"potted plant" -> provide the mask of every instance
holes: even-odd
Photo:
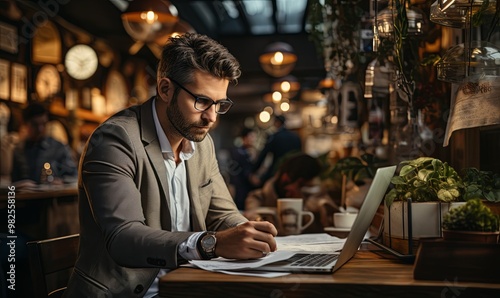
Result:
[[[319,157],[319,159],[324,166],[325,170],[322,172],[321,177],[324,187],[328,189],[329,195],[333,198],[341,198],[343,183],[347,191],[354,191],[362,187],[367,190],[374,176],[376,171],[385,162],[370,154],[364,154],[358,157],[356,156],[350,156],[342,158],[335,162],[329,162],[328,157],[328,153]],[[335,203],[344,208],[342,200]]]
[[[433,157],[421,157],[416,159],[401,162],[399,173],[391,179],[393,187],[385,196],[384,217],[384,243],[401,253],[410,254],[418,244],[418,239],[425,237],[440,237],[443,216],[452,208],[462,204],[464,188],[460,175],[447,163]]]
[[[493,213],[490,208],[483,204],[482,200],[478,198],[466,201],[466,204],[451,210],[446,214],[443,220],[443,237],[445,240],[458,241],[470,241],[488,243],[497,243],[500,232],[500,216]]]
[[[478,198],[482,199],[484,204],[492,210],[494,214],[500,215],[500,175],[491,171],[482,171],[473,167],[463,169],[463,181],[465,189],[464,198],[467,201],[471,199]]]

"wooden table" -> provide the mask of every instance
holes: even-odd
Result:
[[[0,217],[5,219],[0,226],[6,225],[9,199],[15,198],[15,220],[16,234],[28,240],[39,240],[72,234],[79,232],[78,211],[78,190],[76,184],[66,184],[64,185],[42,185],[32,189],[28,189],[16,188],[13,193],[3,186],[0,189]]]
[[[160,297],[308,297],[457,297],[500,297],[500,284],[465,282],[451,280],[435,281],[417,280],[413,279],[413,265],[404,263],[376,250],[373,246],[363,245],[362,249],[350,261],[334,274],[291,274],[283,277],[273,278],[267,278],[236,276],[204,271],[200,269],[184,268],[177,269],[161,277],[159,286],[160,292]]]
[[[26,189],[18,188],[14,190],[15,195],[9,194],[10,192],[6,187],[8,186],[2,186],[0,193],[0,199],[1,207],[4,207],[9,197],[15,197],[16,201],[36,200],[41,199],[50,199],[64,197],[76,197],[78,194],[77,184],[65,184],[63,185],[41,185],[35,188]]]

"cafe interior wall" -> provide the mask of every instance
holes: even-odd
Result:
[[[116,81],[123,83],[131,92],[131,101],[125,104],[139,103],[147,99],[154,91],[155,69],[141,54],[145,49],[134,56],[119,51],[112,45],[66,21],[56,18],[51,18],[59,36],[62,49],[61,53],[55,52],[56,57],[34,61],[32,55],[35,42],[37,15],[41,12],[28,7],[21,7],[21,14],[17,21],[3,13],[0,20],[4,28],[15,27],[18,40],[18,47],[0,51],[0,59],[10,70],[19,65],[25,70],[26,93],[14,101],[11,93],[4,97],[0,91],[0,101],[7,103],[12,108],[13,118],[11,130],[19,129],[20,110],[28,100],[39,100],[36,88],[36,76],[46,63],[59,64],[63,62],[63,54],[73,45],[79,42],[91,43],[99,54],[99,64],[95,74],[88,80],[80,81],[69,77],[66,72],[61,71],[61,85],[57,95],[42,101],[51,107],[52,117],[64,124],[70,143],[78,153],[81,149],[82,145],[95,127],[107,117],[102,111],[91,110],[92,92],[99,92],[103,95],[112,94],[123,94],[123,90],[106,86],[107,77],[119,69],[121,74]],[[457,168],[472,166],[500,172],[500,163],[495,156],[499,148],[490,144],[499,144],[500,129],[496,127],[464,129],[453,134],[450,147],[443,148],[439,141],[434,141],[431,151],[427,151],[425,155],[429,155],[450,161]],[[304,141],[314,136],[320,135],[319,141],[305,147],[310,153],[319,154],[317,146],[325,146],[323,135],[332,135],[325,126],[324,119],[321,115],[328,105],[326,92],[323,99],[310,101],[298,99],[294,109],[289,114],[298,125],[292,128],[299,133]],[[212,133],[217,147],[226,148],[232,146],[232,140],[237,134],[236,128],[243,124],[242,119],[250,118],[258,124],[257,116],[249,114],[224,115]],[[434,51],[440,54],[450,45],[458,42],[461,33],[457,31],[450,32],[438,26],[433,26],[431,40],[422,51]],[[79,99],[80,108],[68,109],[68,100],[74,98],[74,93]],[[366,101],[361,97],[360,122],[366,121]],[[231,51],[238,51],[238,41],[226,45]],[[363,84],[365,64],[359,68],[360,77],[359,84]],[[261,124],[260,130],[264,136],[270,124]],[[15,79],[12,71],[9,75],[11,82]],[[316,63],[314,58],[305,63]],[[446,97],[450,86],[446,86]],[[119,107],[124,102],[116,102]],[[313,90],[317,86],[308,86]],[[53,51],[53,47],[45,47]],[[422,3],[426,1],[416,1]]]

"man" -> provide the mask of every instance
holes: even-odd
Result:
[[[129,108],[111,117],[94,132],[84,150],[80,163],[79,195],[80,199],[80,252],[65,297],[155,297],[158,293],[158,277],[189,259],[209,259],[217,256],[240,259],[259,258],[276,249],[276,228],[268,222],[249,222],[238,211],[219,171],[213,142],[208,132],[217,119],[217,115],[227,113],[233,102],[226,97],[228,85],[240,76],[239,64],[226,48],[205,36],[196,33],[170,38],[163,50],[157,74],[157,95],[141,105]]]
[[[250,192],[245,201],[245,216],[250,219],[257,219],[261,217],[258,213],[259,207],[276,207],[278,198],[304,198],[304,208],[315,213],[315,221],[311,227],[306,230],[306,232],[322,232],[324,227],[331,226],[331,219],[334,212],[339,210],[337,205],[333,201],[321,188],[320,175],[323,169],[318,159],[303,153],[298,153],[290,156],[285,159],[273,177],[265,182],[262,188],[256,189]]]
[[[63,184],[64,180],[68,180],[75,181],[77,176],[77,167],[70,148],[51,137],[46,135],[46,128],[49,121],[49,115],[47,110],[43,105],[34,102],[27,106],[23,111],[23,120],[26,127],[27,135],[25,140],[19,143],[14,151],[14,155],[11,176],[11,180],[17,187],[30,186],[42,183],[59,184]]]
[[[234,188],[234,199],[239,210],[244,210],[246,197],[249,191],[253,190],[259,182],[253,180],[254,175],[252,175],[253,163],[253,156],[254,144],[256,137],[255,131],[249,128],[245,127],[240,131],[241,144],[231,150],[231,161],[229,167],[230,183]]]
[[[274,120],[274,126],[276,130],[273,134],[269,136],[264,147],[260,153],[254,165],[254,173],[258,172],[263,163],[268,155],[268,154],[272,154],[272,162],[265,172],[260,178],[260,185],[264,184],[269,179],[273,176],[279,166],[281,159],[290,154],[296,153],[302,151],[302,143],[300,137],[295,133],[287,129],[285,125],[286,118],[282,115],[277,115]]]

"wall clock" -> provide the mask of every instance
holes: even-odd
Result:
[[[59,92],[61,87],[61,82],[60,75],[57,69],[54,65],[47,64],[41,67],[36,76],[35,85],[35,90],[40,100],[44,101],[52,96],[53,96]]]
[[[98,67],[98,57],[94,49],[87,45],[82,44],[78,44],[70,48],[66,54],[65,61],[65,65],[67,73],[74,79],[83,80],[90,78],[96,71]]]
[[[127,107],[129,103],[129,97],[130,97],[127,83],[123,75],[119,71],[115,70],[111,70],[108,75],[105,83],[104,90],[104,95],[106,99],[106,110],[107,114],[113,114]]]

